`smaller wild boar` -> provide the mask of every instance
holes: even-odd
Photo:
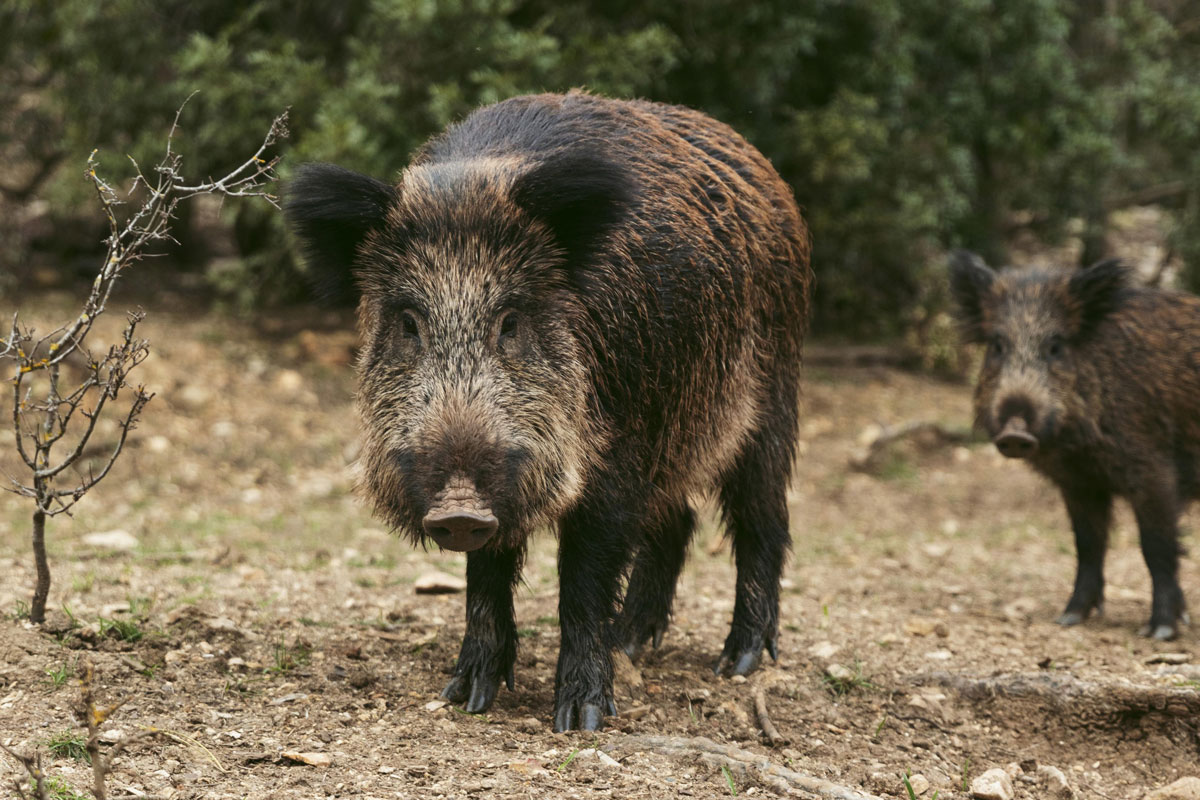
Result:
[[[1058,623],[1075,626],[1103,606],[1103,566],[1114,496],[1129,500],[1139,527],[1141,548],[1153,582],[1151,617],[1140,633],[1159,639],[1173,639],[1187,619],[1183,594],[1178,582],[1178,517],[1185,503],[1200,497],[1200,298],[1177,292],[1132,286],[1130,270],[1112,259],[1075,272],[993,271],[976,256],[959,251],[950,263],[951,287],[966,340],[987,345],[975,398],[976,420],[1006,457],[1025,459],[1061,489],[1075,535],[1078,566],[1074,590]]]

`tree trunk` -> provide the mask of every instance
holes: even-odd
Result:
[[[44,538],[46,514],[39,508],[33,514],[33,534],[32,538],[37,577],[30,613],[30,621],[36,623],[42,623],[45,619],[45,607],[50,585],[51,578],[46,555]]]

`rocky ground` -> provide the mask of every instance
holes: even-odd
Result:
[[[104,725],[103,752],[134,734],[107,779],[111,797],[351,797],[363,798],[824,796],[829,797],[1080,797],[1125,800],[1200,773],[1200,651],[1194,631],[1166,644],[1135,636],[1149,609],[1149,581],[1128,509],[1119,512],[1108,564],[1107,616],[1067,630],[1051,623],[1069,593],[1075,558],[1064,512],[1053,488],[979,441],[947,442],[933,430],[909,436],[863,460],[868,443],[910,421],[932,421],[954,435],[969,428],[969,386],[884,368],[819,366],[809,369],[800,452],[791,498],[794,550],[784,584],[780,660],[744,681],[711,675],[733,609],[733,566],[709,504],[679,589],[674,622],[661,649],[619,671],[619,716],[602,733],[555,735],[549,730],[557,642],[555,540],[543,532],[533,547],[517,602],[521,641],[515,685],[484,715],[470,716],[438,699],[464,628],[461,593],[418,594],[415,583],[429,572],[462,576],[462,555],[416,551],[390,536],[351,494],[355,434],[348,336],[335,319],[299,314],[251,325],[184,310],[152,313],[145,326],[155,352],[140,377],[157,394],[113,475],[80,504],[74,517],[51,520],[49,539],[54,578],[48,624],[34,627],[21,617],[33,582],[26,503],[8,494],[0,502],[0,743],[18,753],[41,752],[63,798],[91,786],[91,769],[80,756],[79,679],[93,665],[92,689],[101,705],[125,701]],[[48,293],[33,312],[47,319],[67,308],[67,298]],[[0,778],[7,787],[24,772],[14,757],[0,754]],[[1185,559],[1181,584],[1200,597],[1196,564]],[[763,734],[756,697],[776,730],[773,740]],[[1170,796],[1199,798],[1194,779]]]

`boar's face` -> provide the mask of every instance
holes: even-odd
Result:
[[[359,405],[365,429],[361,484],[381,515],[418,541],[430,539],[446,549],[471,550],[488,544],[514,546],[532,527],[552,521],[577,498],[604,432],[597,424],[585,341],[589,314],[572,288],[572,273],[588,256],[620,208],[620,186],[592,160],[533,166],[491,160],[411,167],[403,176],[400,187],[388,194],[377,218],[345,236],[359,235],[346,261],[356,279],[363,344],[359,362]],[[288,202],[294,228],[309,248],[309,264],[329,256],[313,253],[313,228]],[[294,197],[329,172],[316,166],[292,183]],[[346,189],[362,192],[364,179],[356,176]]]
[[[1080,367],[1087,369],[1089,339],[1099,323],[1116,308],[1127,282],[1127,270],[1115,261],[1105,261],[1074,273],[1052,273],[1010,270],[997,274],[972,254],[958,252],[951,259],[951,289],[957,303],[965,339],[987,346],[975,396],[976,422],[986,430],[1004,456],[1025,459],[1050,446],[1067,430],[1080,424],[1074,417],[1085,413],[1090,404],[1076,394]]]

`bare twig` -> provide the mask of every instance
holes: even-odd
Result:
[[[28,776],[29,782],[29,792],[23,787],[20,779],[14,779],[12,787],[18,798],[22,800],[48,800],[48,790],[46,786],[45,774],[42,768],[41,753],[36,753],[31,756],[22,755],[0,743],[1,749],[22,764]]]
[[[869,434],[864,447],[850,457],[850,466],[856,470],[869,471],[877,466],[881,456],[893,443],[909,438],[924,436],[940,445],[961,444],[971,441],[973,435],[968,430],[953,430],[934,422],[921,420],[907,422],[896,426],[882,426]]]
[[[33,500],[33,544],[38,577],[29,619],[42,623],[51,578],[45,556],[44,534],[46,519],[66,512],[111,472],[152,393],[129,383],[129,374],[149,356],[148,343],[136,335],[145,314],[140,311],[129,314],[121,340],[101,358],[95,358],[84,344],[98,317],[105,313],[118,280],[132,264],[150,255],[149,244],[174,240],[169,230],[179,202],[200,194],[263,198],[277,207],[277,198],[263,189],[273,179],[278,157],[266,158],[267,151],[286,134],[287,112],[276,118],[253,156],[222,177],[188,185],[181,174],[182,157],[172,149],[182,105],[168,133],[165,155],[148,177],[131,157],[136,176],[124,201],[113,186],[97,173],[96,151],[88,157],[86,177],[92,184],[109,225],[106,255],[79,313],[73,319],[41,335],[23,326],[14,314],[8,335],[0,340],[0,362],[11,362],[12,427],[16,452],[30,475],[24,480],[9,475],[5,489]],[[70,468],[80,466],[95,449],[87,447],[101,417],[126,389],[131,394],[126,411],[117,418],[118,435],[115,444],[108,446],[98,469],[89,467],[84,475],[67,486],[58,485]],[[65,386],[61,367],[66,361],[83,366],[84,377],[76,386]],[[142,194],[141,205],[125,216],[119,207],[136,193]],[[75,444],[55,458],[54,447],[70,434]]]
[[[768,713],[764,690],[760,687],[756,687],[753,692],[754,704],[756,719],[764,737],[771,746],[779,746],[787,744],[787,739],[781,735],[771,720]]]

